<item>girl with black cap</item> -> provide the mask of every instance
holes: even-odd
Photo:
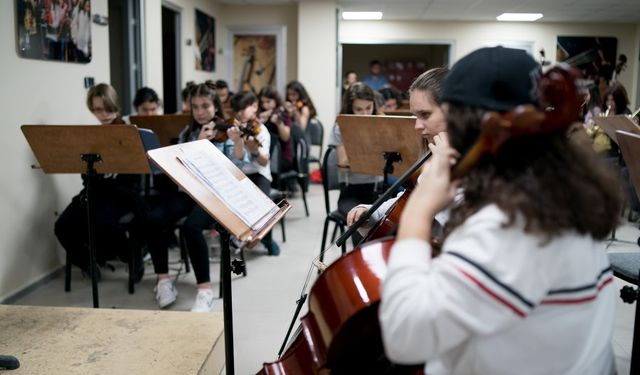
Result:
[[[452,181],[451,166],[481,137],[489,114],[498,116],[501,126],[507,128],[515,126],[505,114],[522,105],[537,105],[538,66],[534,60],[522,51],[497,47],[478,50],[460,60],[445,79],[441,95],[451,144],[446,135],[436,137],[430,146],[435,155],[403,212],[396,243],[392,248],[383,285],[379,316],[386,353],[391,360],[400,363],[426,363],[425,372],[431,375],[452,374],[614,374],[615,370],[611,344],[615,304],[611,270],[602,241],[616,224],[620,204],[615,185],[590,150],[584,150],[570,140],[563,131],[534,133],[508,139],[496,150],[479,158],[463,178]],[[441,255],[433,259],[428,237],[433,216],[451,203],[458,186],[464,188],[464,201],[454,206],[447,226]],[[546,116],[535,112],[532,117]]]

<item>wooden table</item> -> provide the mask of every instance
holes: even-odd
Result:
[[[221,313],[201,313],[107,309],[69,308],[30,306],[0,305],[0,354],[16,356],[20,362],[20,369],[5,372],[9,374],[150,374],[220,374],[224,366],[223,317]]]

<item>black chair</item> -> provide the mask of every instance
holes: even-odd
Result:
[[[306,193],[308,189],[309,181],[308,159],[309,153],[308,144],[302,132],[297,126],[292,126],[292,133],[294,152],[293,169],[286,171],[278,171],[274,174],[272,165],[272,175],[277,183],[277,187],[282,191],[287,191],[291,185],[292,182],[296,183],[300,188],[305,210],[306,216],[310,216],[306,197]],[[278,137],[272,134],[272,149],[274,143],[279,144]],[[279,168],[279,162],[276,168]],[[292,194],[293,192],[289,191],[287,192]]]
[[[274,179],[278,179],[280,174],[281,147],[278,141],[276,136],[272,134],[271,140],[270,155],[270,167],[272,176]],[[272,187],[269,195],[272,201],[277,204],[282,200],[286,198],[286,193],[281,190]],[[285,217],[283,217],[280,222],[282,235],[282,241],[286,243],[285,224]]]
[[[347,224],[345,216],[337,210],[331,211],[329,193],[332,190],[339,190],[337,159],[335,147],[330,146],[325,153],[321,167],[321,171],[324,194],[326,217],[324,222],[322,240],[320,252],[320,262],[324,261],[324,251],[330,222],[334,222],[334,227],[331,239],[331,242],[335,241],[338,228],[343,235]],[[346,254],[346,244],[342,244],[342,254]]]
[[[638,288],[640,277],[640,252],[626,252],[624,253],[610,253],[608,254],[612,269],[615,276],[627,282],[635,285],[637,287],[625,286],[620,290],[620,298],[626,303],[636,303],[636,309],[634,321],[634,329],[631,356],[630,369],[630,375],[640,374],[640,309],[638,305],[640,302],[640,289]]]
[[[324,128],[321,122],[316,118],[312,118],[314,119],[310,119],[305,130],[305,134],[307,139],[309,143],[310,148],[313,146],[318,146],[319,148],[318,157],[311,155],[309,157],[309,163],[317,163],[320,167],[322,158],[323,150]]]

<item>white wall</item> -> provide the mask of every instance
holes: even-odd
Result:
[[[20,130],[20,124],[68,124],[97,123],[85,105],[86,91],[83,86],[83,76],[95,76],[95,82],[109,82],[109,60],[108,27],[92,24],[93,57],[91,62],[87,64],[52,62],[19,58],[16,52],[15,1],[0,1],[0,66],[0,111],[2,118],[0,129],[0,156],[2,160],[2,179],[0,183],[0,226],[0,300],[19,290],[59,267],[61,253],[53,232],[54,213],[62,211],[81,187],[79,175],[46,175],[40,170],[29,168],[37,162]],[[92,12],[107,15],[107,1],[94,1],[92,5]]]
[[[328,131],[333,125],[338,110],[336,106],[337,84],[336,72],[337,68],[336,61],[336,3],[332,1],[305,1],[299,3],[298,16],[298,79],[306,88],[314,103],[319,117],[325,128],[325,138],[328,138]]]
[[[216,46],[218,50],[222,44],[222,24],[219,6],[212,1],[202,0],[172,0],[165,2],[179,9],[181,26],[181,88],[188,81],[202,82],[209,79],[216,80],[220,75],[220,68],[224,69],[224,62],[220,53],[216,57],[216,70],[212,72],[195,70],[195,29],[195,12],[196,8],[215,19],[216,25]],[[144,39],[143,44],[145,56],[144,66],[145,76],[145,84],[153,88],[161,95],[163,91],[162,33],[162,0],[145,0],[144,5],[144,13],[145,17],[144,26]],[[187,46],[187,40],[191,40],[191,45]]]
[[[534,41],[534,52],[544,48],[547,58],[555,62],[556,37],[560,35],[577,36],[601,36],[616,37],[618,41],[618,54],[623,53],[629,57],[629,68],[618,78],[628,90],[631,102],[635,103],[638,97],[638,59],[640,44],[638,24],[606,24],[540,23],[467,22],[373,21],[340,21],[339,42],[359,40],[381,42],[398,41],[453,41],[453,61],[476,49],[491,43],[513,41]]]

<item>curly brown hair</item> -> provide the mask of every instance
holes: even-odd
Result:
[[[518,214],[525,218],[525,232],[540,234],[548,240],[566,231],[574,230],[579,233],[589,235],[596,239],[605,239],[617,224],[621,205],[621,199],[615,177],[596,156],[593,152],[572,140],[564,133],[513,138],[505,143],[496,156],[485,156],[463,180],[464,201],[453,209],[450,220],[444,230],[447,235],[472,215],[489,204],[495,204],[509,217],[505,227],[513,225]],[[454,148],[463,154],[479,137],[484,110],[449,103],[447,117],[449,137]]]

